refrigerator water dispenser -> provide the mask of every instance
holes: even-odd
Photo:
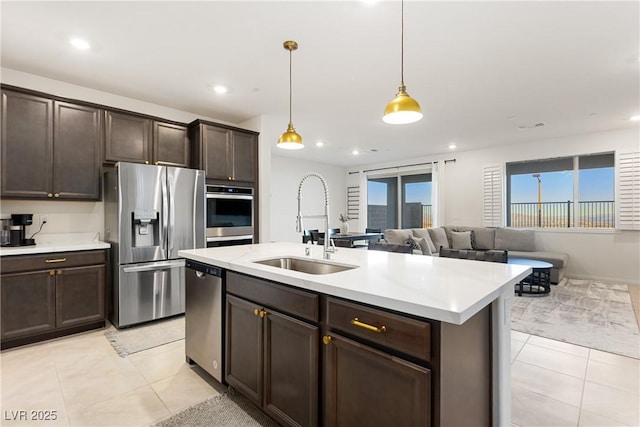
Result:
[[[132,247],[138,247],[159,246],[159,213],[156,211],[145,211],[135,210],[132,214]]]

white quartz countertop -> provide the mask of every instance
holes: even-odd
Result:
[[[331,262],[359,267],[331,274],[317,275],[287,270],[255,263],[254,261],[286,256],[322,261],[322,246],[311,245],[311,256],[305,257],[305,244],[283,242],[187,250],[179,250],[179,255],[185,258],[297,287],[422,317],[460,325],[504,293],[514,292],[514,285],[530,274],[531,269],[527,266],[444,258],[358,249],[338,248],[337,253],[331,254]]]
[[[99,233],[88,232],[88,233],[56,233],[37,235],[35,236],[36,244],[31,246],[5,247],[0,247],[0,256],[22,255],[46,253],[89,250],[110,248],[110,244],[99,240]]]

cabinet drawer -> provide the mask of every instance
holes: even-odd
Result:
[[[93,250],[89,251],[59,252],[42,254],[28,255],[4,256],[1,261],[1,272],[4,274],[25,271],[33,271],[47,269],[58,269],[79,266],[105,264],[106,260],[106,252],[103,250]]]
[[[429,323],[411,319],[376,309],[331,298],[327,298],[327,325],[330,329],[342,331],[353,336],[361,337],[367,340],[418,358],[426,361],[430,361],[431,345],[431,327]]]
[[[280,311],[310,320],[314,322],[319,322],[319,298],[317,295],[304,291],[293,289],[250,276],[247,276],[228,271],[226,277],[226,291],[233,294],[272,308],[276,308]]]

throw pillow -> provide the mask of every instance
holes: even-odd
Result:
[[[423,254],[422,248],[420,244],[418,242],[416,238],[412,237],[411,237],[404,242],[411,247],[411,249],[414,254]]]
[[[418,239],[423,238],[425,239],[425,243],[427,243],[429,247],[429,255],[437,251],[436,247],[431,239],[430,235],[427,229],[412,229],[413,236]],[[423,253],[427,254],[426,253],[426,252],[423,247]]]
[[[455,232],[470,232],[470,237],[471,245],[472,249],[476,249],[477,247],[476,245],[475,234],[473,230],[463,229],[456,229],[452,231]]]
[[[432,251],[430,246],[434,244],[428,240],[424,237],[422,237],[416,239],[422,250],[422,254],[425,255],[432,255],[434,251]]]
[[[452,245],[453,249],[464,250],[469,250],[473,249],[471,241],[471,232],[469,231],[460,232],[453,231],[451,234]]]
[[[439,251],[440,247],[446,248],[450,248],[450,246],[444,228],[440,227],[430,228],[429,227],[428,231],[432,241],[435,246],[436,250],[435,252]]]
[[[485,250],[489,250],[494,249],[495,243],[495,229],[486,227],[477,227],[472,230],[474,234],[475,243],[474,245],[474,249]]]
[[[384,233],[384,238],[387,243],[392,244],[398,244],[400,245],[405,243],[412,235],[411,229],[387,229]]]

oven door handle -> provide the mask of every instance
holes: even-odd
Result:
[[[253,239],[254,236],[251,234],[247,235],[235,235],[231,236],[215,237],[207,237],[206,240],[208,242],[229,241],[234,240],[238,240]]]
[[[208,200],[209,199],[225,199],[246,200],[253,200],[253,196],[251,195],[236,195],[220,194],[214,193],[216,194],[209,193],[208,192],[206,196]]]

